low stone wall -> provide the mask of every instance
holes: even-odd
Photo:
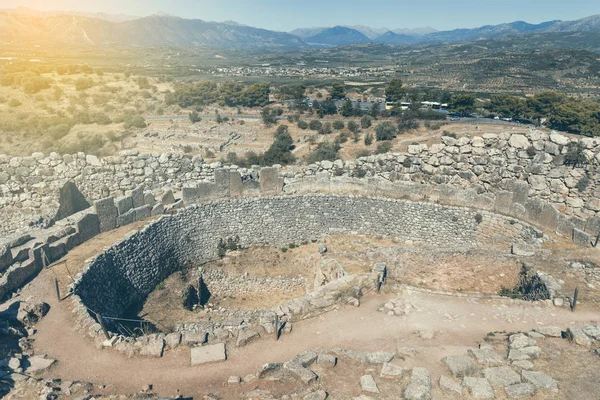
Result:
[[[197,264],[218,258],[218,242],[225,237],[237,236],[241,246],[264,245],[280,246],[319,239],[332,234],[355,234],[384,236],[408,241],[445,247],[487,245],[499,235],[509,242],[518,239],[528,240],[537,235],[536,230],[519,221],[489,212],[467,208],[392,199],[359,196],[303,195],[297,196],[263,197],[221,200],[188,207],[172,216],[165,216],[117,244],[91,261],[73,287],[74,292],[88,308],[104,316],[121,317],[133,305],[143,300],[163,279],[188,263]]]

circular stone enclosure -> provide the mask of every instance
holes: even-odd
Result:
[[[467,208],[393,199],[357,196],[313,195],[292,196],[227,199],[187,207],[174,215],[164,216],[117,243],[91,261],[74,285],[74,293],[88,309],[107,317],[122,317],[134,305],[143,302],[159,283],[175,272],[189,265],[195,265],[217,259],[221,240],[236,236],[241,247],[260,245],[282,246],[320,239],[332,234],[354,234],[380,236],[442,247],[458,247],[463,248],[501,243],[509,244],[517,238],[529,239],[540,234],[538,230],[523,222],[494,213]]]

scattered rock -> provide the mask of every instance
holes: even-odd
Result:
[[[319,354],[316,360],[317,365],[323,366],[326,367],[335,367],[337,363],[337,357],[327,354]]]
[[[379,391],[376,383],[372,375],[362,375],[360,379],[361,389],[366,392],[373,393],[379,393]]]
[[[432,340],[435,334],[436,333],[432,330],[428,329],[424,329],[419,331],[418,332],[419,337],[426,340]]]
[[[242,382],[242,378],[239,376],[230,376],[228,379],[227,383],[230,384],[240,384]]]
[[[516,349],[511,349],[510,351],[509,349],[508,359],[511,361],[519,361],[530,360],[531,358],[530,356],[520,350]]]
[[[158,358],[162,357],[165,344],[165,341],[161,338],[156,338],[150,340],[147,344],[142,347],[140,351],[140,355],[145,356],[157,357]]]
[[[407,400],[432,400],[432,395],[431,391],[432,389],[431,382],[431,378],[429,372],[425,368],[419,367],[414,367],[411,376],[409,384],[406,389],[404,393],[404,398]]]
[[[534,331],[549,337],[558,337],[558,338],[562,337],[562,331],[559,327],[553,326],[544,326],[546,327],[542,327],[534,328]]]
[[[587,335],[595,339],[596,340],[600,341],[600,326],[592,325],[588,325],[583,328],[583,332]]]
[[[317,376],[314,372],[307,368],[303,367],[300,363],[293,361],[289,361],[283,364],[284,370],[295,378],[300,380],[305,384],[309,384],[314,382],[317,380]]]
[[[224,343],[220,343],[216,344],[197,347],[191,349],[191,366],[198,365],[208,363],[217,362],[226,360],[226,348]]]
[[[378,352],[367,353],[365,354],[366,358],[366,361],[371,364],[382,364],[390,362],[394,357],[396,353],[392,351],[376,351]]]
[[[592,340],[584,333],[582,329],[573,327],[569,327],[566,332],[566,335],[569,340],[570,341],[582,346],[589,347],[592,345]]]
[[[262,365],[259,370],[257,374],[258,379],[274,380],[278,380],[282,376],[282,372],[283,364],[281,363],[267,363]]]
[[[522,333],[518,333],[520,334],[516,334],[510,335],[509,340],[509,347],[512,349],[519,349],[530,346],[535,346],[537,343],[535,339],[533,339]]]
[[[301,353],[295,356],[291,361],[295,361],[299,363],[301,365],[305,367],[308,367],[317,361],[319,356],[315,351],[308,350]]]
[[[53,359],[48,359],[42,355],[37,356],[29,357],[26,362],[27,362],[25,370],[25,373],[29,374],[33,374],[38,373],[44,371],[54,364],[57,361]]]
[[[397,347],[397,354],[398,354],[404,357],[412,357],[418,354],[418,353],[415,349],[407,347]]]
[[[303,397],[303,400],[323,400],[327,399],[328,395],[324,390],[318,390],[316,391],[311,393]]]
[[[467,389],[468,393],[474,398],[483,399],[494,398],[494,392],[490,384],[487,379],[483,378],[471,377],[465,377],[462,382],[463,386]]]
[[[521,379],[520,375],[509,367],[505,366],[501,366],[499,367],[494,367],[488,368],[483,370],[484,375],[491,385],[495,387],[501,387],[508,386],[516,384],[521,383]]]
[[[499,365],[504,364],[505,360],[501,355],[497,353],[491,348],[484,347],[486,348],[479,348],[469,349],[469,353],[473,356],[478,363],[486,365]]]
[[[537,346],[528,346],[530,347],[526,347],[519,349],[520,352],[527,355],[528,356],[533,359],[538,359],[541,355],[541,349]]]
[[[530,383],[521,383],[505,387],[505,391],[506,395],[510,398],[519,398],[532,396],[536,390],[534,385]]]
[[[165,336],[165,344],[167,348],[172,349],[178,347],[181,342],[181,333],[177,332],[172,332],[174,333],[170,333]]]
[[[403,367],[396,365],[392,363],[385,363],[382,368],[381,371],[380,376],[383,377],[400,377],[403,375],[404,369]]]
[[[458,355],[454,355],[452,356],[448,356],[442,359],[442,360],[447,366],[451,373],[454,377],[461,378],[467,376],[477,374],[478,370],[477,366],[466,356]]]
[[[547,390],[553,392],[558,392],[558,387],[556,382],[553,378],[542,372],[538,371],[527,371],[523,370],[522,373],[522,377],[525,382],[532,384],[538,388]]]
[[[463,395],[463,389],[460,382],[457,382],[450,378],[443,375],[440,377],[439,384],[440,388],[444,391],[453,394]]]
[[[259,333],[251,329],[247,328],[243,329],[240,329],[238,335],[236,342],[236,347],[241,347],[246,345],[252,341],[257,339],[260,337]]]
[[[516,361],[512,363],[512,366],[515,367],[526,370],[530,370],[534,368],[534,366],[533,362],[527,360],[523,360],[521,361]]]

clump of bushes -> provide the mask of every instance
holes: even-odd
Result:
[[[391,122],[385,121],[378,125],[376,129],[376,139],[379,141],[389,140],[393,140],[397,136],[398,130]]]

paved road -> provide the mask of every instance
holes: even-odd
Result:
[[[451,124],[463,124],[496,125],[501,125],[522,126],[526,124],[485,118],[461,118],[461,119],[454,121],[448,119],[444,121],[431,121],[432,123],[443,122]],[[145,116],[144,118],[148,121],[173,120],[186,120],[190,118],[186,115],[171,115],[167,116]],[[260,120],[262,116],[258,115],[238,114],[219,114],[222,118],[226,117],[231,119]],[[203,119],[216,119],[216,114],[198,114]],[[333,122],[340,119],[334,118],[323,118],[319,121],[326,122]],[[341,118],[345,122],[354,121],[356,122],[358,118]],[[287,120],[287,117],[277,117],[277,120]],[[312,116],[305,118],[307,120],[317,118]]]

